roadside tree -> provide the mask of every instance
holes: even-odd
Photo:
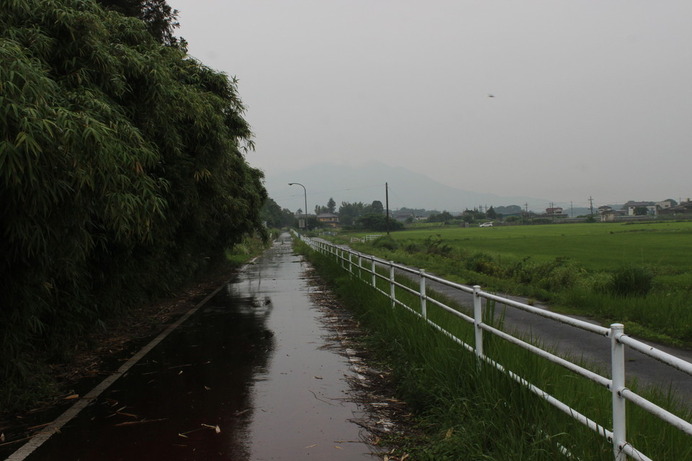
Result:
[[[336,203],[333,198],[330,198],[327,203],[327,212],[332,214],[335,213],[336,205]]]
[[[357,223],[356,222],[358,228],[366,230],[379,231],[385,231],[389,230],[391,231],[403,229],[403,224],[390,218],[388,221],[385,215],[370,213],[358,218]]]

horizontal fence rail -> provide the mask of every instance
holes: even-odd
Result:
[[[638,406],[688,435],[692,435],[692,424],[639,395],[625,386],[625,345],[687,374],[692,376],[692,363],[650,346],[626,335],[622,324],[615,323],[608,328],[525,304],[514,300],[483,291],[480,286],[469,287],[427,273],[420,269],[415,269],[388,261],[319,239],[311,239],[300,235],[301,240],[311,247],[314,251],[334,257],[343,269],[358,275],[361,280],[366,281],[378,291],[391,299],[392,306],[399,306],[422,318],[435,329],[475,355],[479,360],[492,366],[572,418],[604,437],[613,446],[614,460],[625,461],[628,456],[637,460],[651,460],[626,441],[626,401]],[[612,395],[612,429],[604,427],[485,355],[483,349],[483,333],[491,334],[565,368],[606,388]],[[486,323],[483,300],[496,302],[602,336],[610,339],[610,367],[611,377],[606,377]],[[468,344],[428,317],[427,308],[430,303],[474,326],[474,344]],[[462,312],[428,295],[427,282],[433,282],[473,296],[473,317]],[[414,307],[397,298],[397,293],[406,292],[419,298],[421,304]],[[418,280],[419,288],[413,288],[396,278],[396,274],[402,274],[410,281]],[[388,290],[382,289],[379,285],[388,285]]]

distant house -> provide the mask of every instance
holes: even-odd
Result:
[[[323,226],[335,228],[339,226],[339,217],[337,214],[329,213],[321,213],[316,216],[317,222]]]
[[[414,212],[410,211],[393,211],[390,216],[395,220],[401,222],[406,222],[410,220],[412,222],[417,221],[421,221],[427,219],[424,217],[416,216]]]
[[[628,216],[635,216],[638,214],[638,210],[645,208],[647,211],[647,215],[657,215],[657,206],[655,202],[645,201],[647,202],[628,201],[624,206]]]
[[[622,210],[614,210],[610,205],[598,206],[598,211],[600,218],[600,222],[613,222],[624,216],[626,213]]]
[[[685,201],[681,202],[677,205],[666,208],[660,210],[661,214],[675,215],[686,214],[692,214],[692,202],[689,198]]]
[[[655,204],[658,210],[665,210],[674,206],[675,206],[675,202],[669,199],[658,202]]]
[[[551,208],[546,208],[546,211],[544,215],[545,217],[554,218],[563,218],[567,217],[562,207],[549,207]]]
[[[625,211],[619,210],[614,210],[610,207],[599,207],[599,213],[601,222],[613,222],[617,220],[625,215]]]

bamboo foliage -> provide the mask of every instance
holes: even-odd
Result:
[[[104,10],[92,0],[4,0],[0,24],[0,218],[3,287],[0,298],[0,372],[4,378],[23,374],[18,359],[28,352],[80,335],[95,323],[137,300],[173,286],[248,233],[260,229],[259,210],[266,197],[261,172],[247,165],[243,152],[252,148],[252,134],[244,118],[236,82],[192,59],[176,47],[161,45],[149,34],[141,21]]]

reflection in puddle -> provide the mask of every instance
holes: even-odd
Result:
[[[273,333],[265,326],[272,307],[271,298],[242,293],[231,284],[221,292],[120,379],[76,419],[65,426],[60,436],[54,436],[29,459],[36,460],[72,459],[91,460],[124,460],[249,459],[247,428],[252,418],[252,387],[256,375],[266,373],[266,367],[274,346]]]

